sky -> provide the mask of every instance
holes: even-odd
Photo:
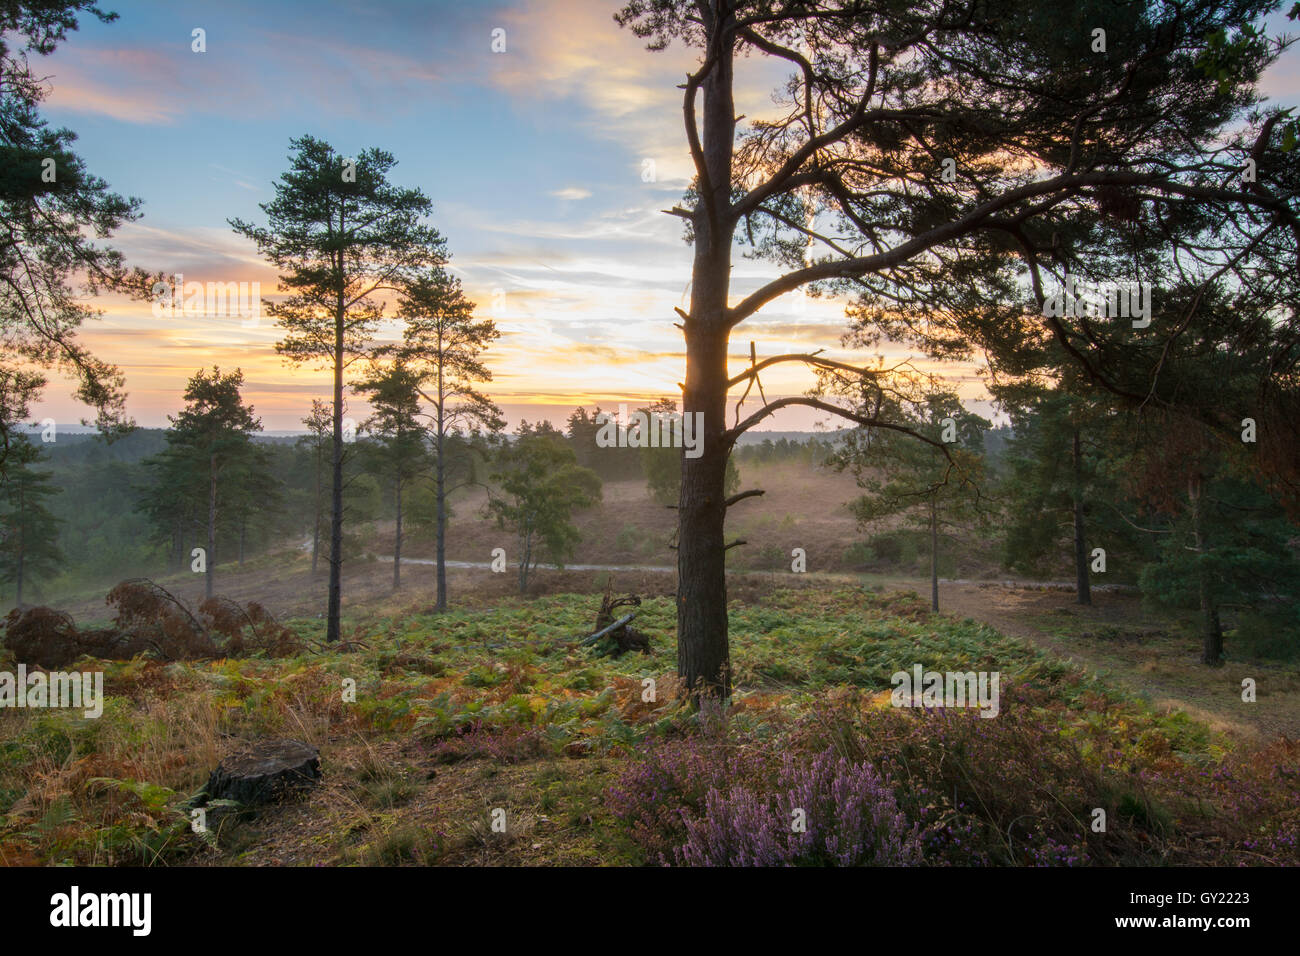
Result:
[[[394,182],[424,190],[468,295],[503,333],[486,356],[495,378],[487,389],[515,425],[522,418],[562,423],[575,406],[615,408],[678,395],[685,357],[674,308],[688,305],[690,257],[679,220],[661,212],[678,202],[690,179],[678,85],[695,60],[679,43],[657,54],[613,22],[614,0],[259,0],[116,0],[106,5],[121,17],[108,25],[88,18],[59,50],[35,64],[51,88],[44,113],[78,134],[77,152],[117,192],[143,200],[141,220],[123,227],[113,240],[131,264],[200,282],[258,282],[263,294],[274,294],[277,274],[226,220],[265,221],[258,205],[273,198],[272,184],[287,167],[290,138],[311,133],[347,156],[377,146],[395,155]],[[149,304],[100,296],[101,318],[84,326],[82,342],[126,373],[129,414],[143,427],[165,427],[194,371],[214,365],[244,370],[245,394],[268,430],[296,430],[314,398],[329,399],[329,371],[288,365],[273,350],[281,333],[266,316],[255,322],[232,316],[154,316]],[[787,297],[764,309],[732,338],[735,368],[746,362],[750,339],[762,355],[826,348],[829,355],[863,362],[874,357],[837,348],[846,326],[843,301]],[[761,58],[745,61],[738,79],[737,112],[754,117],[768,112],[781,75]],[[32,417],[72,423],[90,413],[70,397],[71,385],[53,376]],[[1300,59],[1294,49],[1265,76],[1263,89],[1284,104],[1300,103]],[[732,294],[741,297],[775,274],[775,267],[737,257]],[[768,397],[802,393],[813,383],[791,365],[763,377]],[[790,408],[767,419],[768,429],[808,429],[825,416]],[[982,394],[972,366],[945,370],[967,399]],[[364,403],[350,397],[349,413],[364,418]],[[195,52],[195,30],[203,30],[204,52]]]

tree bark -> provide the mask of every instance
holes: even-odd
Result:
[[[396,481],[395,489],[396,507],[396,520],[394,550],[393,590],[400,589],[401,552],[403,531],[402,526],[402,482],[400,474]]]
[[[682,456],[682,482],[679,500],[679,529],[677,594],[678,670],[687,692],[697,704],[701,696],[731,697],[725,563],[725,474],[729,450],[724,444],[725,397],[727,335],[724,331],[710,335],[697,334],[688,340],[688,369],[684,406],[686,414],[704,412],[702,455],[693,459]]]
[[[937,495],[933,492],[930,497],[931,580],[932,611],[939,612],[938,561],[937,506]]]
[[[677,607],[678,669],[685,691],[697,706],[704,696],[727,700],[731,695],[725,559],[725,476],[730,447],[724,435],[727,391],[728,306],[732,238],[735,226],[729,210],[736,117],[732,92],[734,39],[716,39],[730,15],[725,13],[706,25],[719,55],[703,82],[702,158],[708,177],[692,216],[695,234],[690,311],[683,328],[686,344],[686,378],[683,395],[683,413],[689,415],[702,414],[701,454],[695,458],[682,457],[682,478],[679,505]]]
[[[1072,498],[1077,597],[1077,603],[1081,605],[1091,605],[1091,598],[1088,556],[1085,534],[1081,436],[1079,431],[1076,427],[1073,432],[1072,453],[1073,480],[1072,489]]]
[[[201,802],[218,799],[230,799],[246,806],[255,806],[300,796],[317,785],[321,777],[319,753],[316,748],[299,741],[282,739],[258,741],[223,759],[210,775],[201,795]]]
[[[527,530],[525,525],[525,529],[520,533],[521,559],[519,567],[519,590],[521,595],[527,595],[527,583],[531,562],[531,532]]]
[[[1218,605],[1208,573],[1204,567],[1203,560],[1207,549],[1201,502],[1202,494],[1202,480],[1198,475],[1188,478],[1188,493],[1192,522],[1195,550],[1198,561],[1197,574],[1198,592],[1202,623],[1202,663],[1211,666],[1222,665],[1223,637]]]
[[[205,571],[205,598],[212,598],[214,594],[215,548],[217,505],[217,468],[215,456],[210,456],[210,481],[208,511],[207,542],[207,549]]]
[[[436,438],[435,487],[436,521],[436,595],[435,612],[444,612],[447,608],[446,551],[446,499],[445,476],[445,402],[443,376],[443,355],[441,338],[439,338],[438,395]]]
[[[315,450],[315,481],[312,553],[312,566],[311,571],[313,580],[317,574],[320,543],[321,519],[321,449],[318,443]]]
[[[20,609],[23,605],[23,592],[25,565],[25,522],[24,518],[25,502],[25,485],[19,476],[18,497],[18,516],[16,560],[16,575],[15,579],[16,589],[16,604]]]
[[[330,558],[330,573],[328,591],[326,644],[337,644],[341,642],[341,580],[343,529],[343,389],[345,312],[342,287],[337,294],[333,373],[333,433],[332,466]]]

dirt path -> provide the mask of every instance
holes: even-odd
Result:
[[[1164,712],[1181,711],[1233,737],[1258,740],[1282,736],[1300,738],[1300,669],[1293,665],[1232,658],[1229,640],[1229,658],[1222,668],[1208,668],[1200,663],[1198,642],[1187,624],[1145,610],[1136,595],[1098,592],[1091,607],[1077,605],[1073,591],[1037,589],[991,584],[940,582],[940,602],[943,613],[975,619],[1095,671],[1107,681],[1147,700],[1153,708]],[[884,586],[906,588],[929,597],[928,579],[888,579]],[[1256,703],[1242,701],[1242,680],[1249,677],[1256,681]]]

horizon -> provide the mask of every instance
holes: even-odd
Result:
[[[781,436],[834,437],[843,432],[852,431],[852,425],[833,429],[752,428],[737,438],[737,445],[760,443],[766,438],[774,438]],[[79,424],[52,422],[56,436],[60,434],[98,440],[102,435],[95,427]],[[303,436],[309,434],[307,429],[264,429],[250,433],[255,437],[274,438]],[[27,434],[39,434],[49,423],[22,423],[17,430]],[[168,426],[136,425],[130,434],[139,431],[167,432]],[[1009,423],[994,421],[991,431],[1010,427]],[[563,431],[564,421],[551,421],[552,425]],[[50,443],[57,444],[57,439]]]

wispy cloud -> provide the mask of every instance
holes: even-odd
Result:
[[[691,178],[678,85],[698,61],[698,52],[675,44],[659,54],[613,22],[614,0],[388,0],[380,5],[357,0],[226,0],[219,5],[173,0],[165,5],[136,4],[111,26],[88,24],[41,65],[54,90],[48,104],[54,118],[84,133],[80,146],[91,168],[122,191],[143,196],[145,219],[120,229],[112,241],[133,263],[200,281],[258,281],[264,296],[276,296],[277,271],[228,228],[227,217],[261,218],[256,206],[284,170],[286,139],[308,129],[344,148],[374,144],[392,150],[400,161],[396,180],[425,189],[435,201],[434,222],[449,237],[456,270],[481,315],[495,318],[502,335],[488,355],[493,395],[507,405],[550,409],[677,396],[685,359],[673,309],[688,304],[691,253],[679,220],[661,212],[678,201]],[[265,316],[256,328],[220,318],[154,319],[147,304],[105,296],[103,318],[83,330],[88,348],[126,371],[132,411],[145,423],[164,424],[194,370],[213,363],[245,369],[249,394],[270,428],[296,428],[310,396],[327,394],[330,377],[316,368],[287,366],[273,347],[282,334]],[[844,330],[843,301],[780,298],[737,333],[732,366],[744,365],[751,338],[762,354],[836,347]],[[739,63],[737,111],[752,118],[770,114],[783,71],[763,56]],[[741,296],[775,274],[770,265],[737,259],[731,293]],[[811,382],[805,372],[791,366],[763,378],[769,394],[802,392]],[[51,383],[52,416],[62,421],[79,417],[66,388]],[[190,23],[207,27],[207,53],[190,52]],[[504,53],[490,49],[495,28],[506,29]],[[389,321],[380,336],[389,341],[401,330]]]
[[[133,124],[172,125],[196,115],[276,116],[302,112],[305,99],[338,115],[373,119],[377,108],[387,117],[414,109],[427,98],[445,94],[461,74],[453,69],[442,71],[434,64],[448,57],[422,57],[395,49],[364,46],[353,33],[330,34],[341,24],[325,17],[303,20],[299,31],[291,33],[245,31],[236,48],[224,36],[213,34],[206,52],[198,53],[179,43],[164,47],[99,47],[68,43],[46,61],[51,90],[47,102],[53,110],[102,115]]]

